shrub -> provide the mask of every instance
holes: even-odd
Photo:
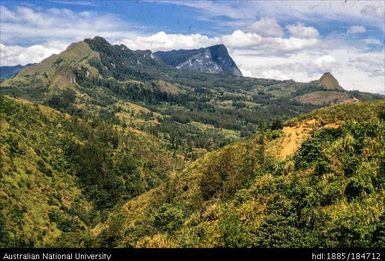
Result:
[[[357,157],[353,156],[349,156],[351,157],[345,157],[343,160],[344,167],[343,165],[344,174],[346,177],[350,177],[354,175],[357,170],[359,166],[360,162]]]
[[[380,247],[380,248],[385,246],[385,211],[380,217],[376,225],[376,228],[373,233],[371,243],[373,247]]]
[[[303,234],[298,228],[293,225],[296,223],[296,218],[294,215],[286,216],[281,215],[277,213],[272,213],[265,217],[264,221],[258,229],[256,240],[254,241],[255,247],[283,247],[283,248],[299,246],[305,243],[302,239]]]
[[[300,169],[310,167],[311,164],[316,161],[323,159],[323,155],[321,149],[321,147],[318,141],[314,139],[309,139],[303,143],[299,151],[295,154],[294,158],[295,162],[295,167],[296,169]]]
[[[179,208],[170,204],[166,203],[165,203],[158,209],[154,216],[154,226],[160,230],[164,232],[173,233],[181,227],[183,223],[184,215],[183,211]]]
[[[52,170],[48,167],[44,161],[39,159],[37,162],[37,169],[41,172],[48,176],[52,176]]]
[[[273,120],[271,124],[271,129],[274,130],[282,129],[283,128],[283,124],[281,119],[277,118]]]
[[[379,170],[379,176],[383,177],[384,179],[385,177],[385,156],[384,156],[380,159]]]
[[[48,105],[54,108],[64,110],[69,109],[70,105],[74,102],[76,98],[76,92],[70,89],[65,89],[67,90],[64,90],[60,93],[52,96],[47,102],[47,106]]]
[[[78,225],[76,221],[72,219],[68,218],[62,213],[58,211],[53,211],[48,214],[50,221],[56,223],[58,228],[64,232],[66,232],[75,231],[78,227]]]
[[[322,207],[323,206],[326,206],[331,205],[335,203],[340,199],[343,197],[343,190],[341,189],[341,185],[338,183],[332,183],[326,188],[322,194],[320,203]]]
[[[365,234],[361,229],[361,224],[359,224],[360,220],[355,217],[349,217],[349,219],[343,218],[337,221],[335,226],[327,232],[329,236],[326,238],[327,244],[330,247],[362,247],[364,243]],[[356,222],[354,223],[358,225],[352,225],[352,222]],[[354,219],[354,221],[351,220]]]
[[[6,220],[5,216],[1,211],[0,214],[0,247],[7,247],[9,243],[8,232],[6,228]]]
[[[121,214],[117,214],[119,215],[114,216],[111,221],[108,228],[102,231],[102,232],[98,237],[98,243],[103,247],[116,247],[118,246],[118,242],[122,239],[123,235],[123,231],[122,227],[124,226],[125,219],[123,215]]]
[[[222,190],[222,180],[218,172],[213,172],[209,173],[204,174],[200,183],[200,187],[203,199],[206,200],[210,199],[210,198],[214,197],[217,192]]]
[[[383,121],[385,121],[385,108],[381,110],[380,110],[378,114],[378,118]]]
[[[322,129],[316,133],[314,137],[320,140],[333,141],[342,136],[342,129],[340,128],[324,128]]]
[[[246,189],[241,189],[235,194],[234,198],[235,202],[240,205],[241,204],[246,203],[244,202],[248,202],[246,201],[252,198],[251,197],[250,192]]]
[[[369,184],[367,180],[359,179],[354,179],[348,183],[345,189],[345,195],[347,198],[349,202],[357,198],[358,198],[362,197],[364,193],[370,193],[371,191],[371,184]]]
[[[320,160],[317,164],[315,170],[315,174],[318,175],[322,175],[330,171],[330,163],[328,161],[324,160]]]
[[[234,248],[245,247],[248,243],[248,238],[245,227],[235,214],[233,214],[228,217],[222,220],[221,221],[219,225],[220,230],[222,234],[222,236],[224,247],[230,247]]]

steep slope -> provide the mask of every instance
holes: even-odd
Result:
[[[220,44],[204,48],[189,50],[179,50],[165,51],[155,52],[156,55],[160,57],[163,62],[178,69],[196,71],[210,73],[214,73],[229,74],[237,76],[242,76],[242,74],[233,60],[228,53],[227,48],[222,44]]]
[[[107,222],[96,226],[93,232],[98,238],[100,245],[146,247],[353,247],[383,247],[385,243],[383,228],[385,224],[385,100],[373,102],[346,104],[323,109],[287,122],[282,130],[262,130],[254,137],[210,153],[190,165],[182,173],[176,173],[168,183],[131,200],[113,212]],[[285,151],[289,143],[295,144],[289,151]]]
[[[53,95],[61,93],[64,90],[70,89],[76,92],[76,81],[74,73],[74,68],[81,68],[87,71],[88,75],[96,77],[98,75],[98,71],[88,63],[91,60],[99,60],[99,54],[91,50],[91,48],[84,42],[72,43],[64,52],[63,52],[58,55],[55,54],[45,59],[41,62],[28,67],[19,72],[14,78],[8,79],[1,83],[1,87],[5,89],[10,88],[9,93],[15,94],[18,96],[40,102],[50,99]]]
[[[85,247],[93,244],[90,228],[105,218],[109,210],[124,201],[159,185],[168,178],[167,172],[182,167],[180,160],[173,158],[171,153],[164,148],[164,144],[148,134],[143,134],[96,119],[89,118],[85,120],[62,113],[45,106],[33,104],[27,101],[0,95],[0,220],[0,247],[43,247],[52,246]]]

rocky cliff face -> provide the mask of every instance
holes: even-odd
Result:
[[[178,69],[203,72],[210,73],[219,73],[230,74],[239,76],[243,75],[229,54],[226,47],[222,44],[204,48],[189,50],[177,50],[162,52],[156,52],[155,54],[165,63],[169,65]]]

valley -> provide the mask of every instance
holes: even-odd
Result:
[[[353,247],[383,246],[385,242],[385,100],[381,95],[343,89],[331,73],[325,72],[319,79],[307,83],[243,77],[224,45],[191,50],[176,50],[167,52],[133,51],[122,45],[112,45],[100,36],[71,44],[63,53],[53,55],[36,64],[28,66],[12,77],[0,81],[0,160],[1,180],[0,203],[0,247],[271,247]]]

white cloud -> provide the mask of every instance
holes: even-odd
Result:
[[[266,70],[263,70],[260,75],[261,75],[262,78],[274,79],[281,80],[289,80],[290,78],[290,76],[286,75],[282,70],[270,69]]]
[[[376,4],[367,5],[363,8],[361,9],[360,13],[365,16],[370,17],[380,18],[385,18],[385,13],[384,2],[382,2],[382,4],[377,2]]]
[[[332,69],[333,63],[334,65],[336,61],[334,57],[330,55],[325,55],[320,57],[316,59],[315,59],[313,63],[319,68],[323,71],[333,71]]]
[[[366,28],[360,25],[353,25],[352,27],[351,25],[347,31],[347,33],[352,34],[360,33],[364,33],[366,32]]]
[[[232,33],[216,37],[210,37],[200,34],[192,34],[188,35],[178,34],[168,34],[164,32],[159,32],[155,34],[146,36],[141,35],[116,41],[115,43],[124,44],[131,49],[149,49],[155,51],[162,50],[183,49],[187,49],[205,47],[216,44],[221,43],[225,44],[229,49],[239,48],[254,49],[266,53],[283,53],[292,52],[318,45],[319,39],[309,39],[274,37],[264,37],[256,33],[246,32],[240,30],[236,30]]]
[[[236,30],[231,34],[222,36],[222,40],[225,45],[231,48],[252,48],[256,46],[260,46],[263,42],[264,39],[259,35],[255,33],[246,33],[240,30]]]
[[[149,36],[136,36],[129,38],[122,39],[116,42],[120,44],[125,44],[129,48],[134,50],[141,49],[149,49],[155,51],[162,50],[183,49],[187,49],[205,47],[216,44],[219,40],[216,38],[210,38],[205,35],[197,34],[186,35],[180,34],[168,34],[164,32],[159,32]]]
[[[286,57],[279,55],[265,55],[244,50],[234,50],[230,53],[237,64],[242,64],[242,68],[251,72],[254,77],[265,77],[270,76],[276,79],[293,79],[297,81],[307,82],[318,79],[324,72],[329,71],[335,76],[341,85],[348,90],[356,90],[379,93],[384,93],[384,88],[385,84],[383,75],[385,74],[384,67],[384,55],[382,51],[367,53],[364,51],[346,46],[342,47],[338,46],[333,48],[329,45],[328,49],[311,50],[303,50],[299,52],[293,53]]]
[[[242,65],[238,65],[238,69],[239,68],[241,72],[244,77],[251,77],[253,76],[252,72],[248,70],[243,68]]]
[[[4,6],[1,6],[0,27],[1,41],[10,44],[16,44],[20,42],[42,42],[58,40],[74,41],[79,40],[97,35],[114,39],[126,36],[127,37],[133,35],[134,31],[132,26],[127,30],[128,25],[119,19],[111,15],[103,15],[87,11],[79,12],[75,12],[65,8],[61,9],[54,8],[43,10],[24,6],[20,6],[11,10]]]
[[[0,54],[1,58],[0,62],[0,66],[11,66],[20,64],[23,65],[30,63],[35,63],[39,62],[45,58],[55,53],[59,53],[65,49],[68,43],[61,42],[57,41],[49,42],[44,44],[34,45],[28,47],[24,47],[15,45],[11,46],[7,46],[1,43],[0,44]]]
[[[15,14],[9,10],[9,9],[4,6],[0,6],[1,20],[1,21],[4,20],[15,20],[16,18]]]
[[[232,34],[221,36],[220,41],[230,48],[243,48],[256,50],[257,52],[267,54],[277,54],[279,53],[283,55],[288,53],[297,51],[317,45],[319,41],[318,39],[301,39],[292,37],[288,38],[278,37],[263,37],[259,34],[246,32],[240,30],[235,30]]]
[[[364,39],[362,40],[365,44],[370,45],[377,45],[379,46],[383,44],[380,40],[371,38],[367,38],[369,39]]]
[[[362,22],[360,23],[378,27],[385,31],[385,26],[383,20],[385,16],[385,2],[377,0],[355,1],[332,0],[314,1],[298,1],[294,0],[276,1],[243,1],[241,5],[238,1],[203,1],[199,0],[195,1],[169,1],[165,0],[164,2],[179,5],[183,5],[196,8],[202,11],[203,15],[210,17],[214,17],[219,15],[228,17],[234,20],[232,24],[236,23],[240,26],[242,25],[246,27],[255,20],[255,17],[260,17],[260,14],[267,14],[270,16],[285,20],[299,20],[305,22],[309,21],[313,22],[338,21],[344,21],[350,23]]]
[[[203,0],[185,1],[165,0],[160,1],[163,3],[186,6],[205,11],[209,16],[226,16],[235,19],[254,19],[256,14],[255,6],[254,1],[245,2],[240,5],[238,1],[211,1]],[[146,0],[152,2],[154,0]]]
[[[373,77],[380,77],[385,75],[385,69],[384,62],[385,64],[384,58],[384,54],[380,52],[376,52],[372,53],[361,53],[357,55],[350,57],[348,62],[358,69],[359,69]]]
[[[299,23],[295,25],[288,25],[287,28],[291,36],[295,37],[296,38],[304,38],[306,39],[317,38],[319,37],[319,33],[318,30],[313,27],[309,27],[304,25],[304,24]]]
[[[276,19],[272,18],[264,17],[257,21],[252,24],[248,27],[248,31],[251,32],[256,33],[262,36],[269,37],[279,37],[283,36],[283,30],[281,26],[277,23]]]

